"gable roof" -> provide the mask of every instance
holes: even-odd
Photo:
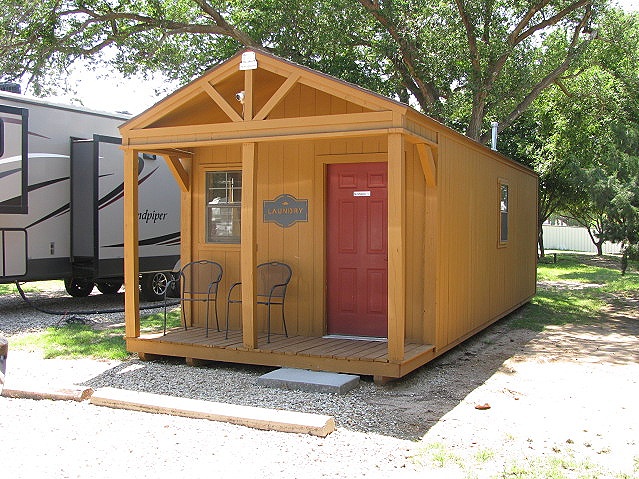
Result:
[[[207,71],[203,75],[177,90],[145,111],[121,125],[123,130],[202,124],[229,123],[243,121],[243,106],[236,98],[236,94],[247,89],[244,71],[239,70],[240,60],[245,52],[254,52],[258,67],[253,72],[253,105],[252,120],[262,120],[278,116],[282,118],[308,115],[303,108],[299,112],[273,113],[288,95],[296,94],[295,89],[301,87],[315,91],[321,98],[317,101],[326,102],[342,101],[344,112],[368,112],[391,111],[401,114],[413,109],[408,106],[344,81],[278,57],[260,50],[242,50],[232,57]]]

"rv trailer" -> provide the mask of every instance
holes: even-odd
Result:
[[[118,126],[128,119],[128,115],[99,112],[73,106],[60,105],[7,92],[0,92],[0,283],[63,279],[68,293],[73,296],[88,296],[95,286],[104,294],[115,294],[123,284],[123,156],[118,135]],[[153,155],[141,155],[138,159],[140,284],[143,296],[150,300],[160,299],[167,281],[179,260],[180,220],[180,193],[164,161]]]

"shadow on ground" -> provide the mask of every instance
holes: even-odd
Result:
[[[528,342],[539,333],[531,331],[511,328],[505,318],[452,350],[403,378],[382,386],[374,384],[371,377],[362,377],[359,387],[345,395],[307,392],[269,388],[257,385],[257,378],[274,368],[210,362],[204,367],[186,367],[183,359],[167,358],[160,361],[143,362],[138,360],[129,361],[85,383],[94,388],[109,386],[220,402],[333,415],[338,426],[355,431],[391,436],[402,439],[418,440],[447,413],[455,407],[472,391],[482,384],[503,366],[504,361],[523,352]]]

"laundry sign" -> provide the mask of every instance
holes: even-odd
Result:
[[[308,199],[297,199],[293,196],[288,194],[281,194],[273,200],[263,200],[263,221],[266,223],[272,222],[284,228],[292,226],[296,222],[308,222]]]

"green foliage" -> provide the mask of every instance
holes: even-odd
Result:
[[[420,107],[425,113],[460,129],[474,139],[489,140],[489,120],[498,120],[502,129],[512,124],[553,81],[579,67],[593,39],[590,29],[597,23],[604,2],[568,0],[521,2],[517,0],[471,0],[463,2],[415,2],[404,0],[373,1],[319,0],[78,0],[5,0],[0,15],[0,69],[8,79],[31,77],[36,91],[61,87],[58,81],[71,63],[80,58],[91,59],[97,68],[104,61],[126,74],[162,71],[170,78],[186,82],[243,47],[260,48]]]
[[[131,356],[126,350],[123,327],[99,329],[87,324],[72,323],[57,327],[49,327],[43,331],[15,337],[11,339],[11,347],[16,349],[41,350],[45,358],[53,358],[57,357],[68,358],[90,357],[99,359],[122,360],[127,360]],[[163,326],[163,314],[159,313],[141,317],[141,331],[146,333],[160,331]],[[178,310],[173,310],[167,316],[167,327],[175,327],[180,325],[180,314]]]
[[[502,151],[534,169],[539,175],[539,226],[554,213],[563,213],[589,229],[593,241],[601,251],[601,244],[606,240],[635,244],[639,242],[639,15],[625,14],[616,10],[609,10],[599,18],[597,38],[589,47],[588,58],[581,58],[577,75],[564,75],[556,80],[555,86],[544,91],[512,128],[501,136],[500,143]],[[543,253],[543,237],[540,237],[540,248]]]

